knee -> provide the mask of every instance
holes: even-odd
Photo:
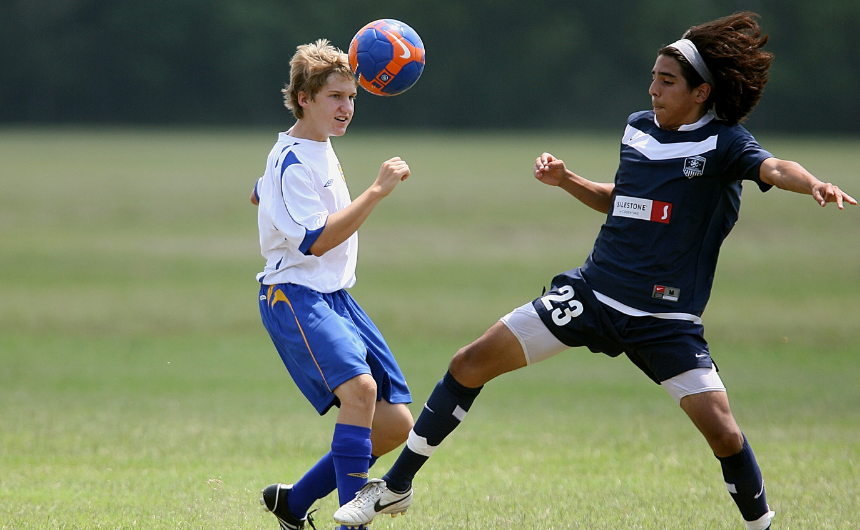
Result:
[[[467,347],[463,347],[458,350],[450,361],[449,368],[449,372],[456,377],[459,374],[467,370],[469,362],[468,357]]]
[[[735,455],[741,452],[743,448],[744,440],[742,432],[738,429],[733,428],[731,429],[724,429],[719,433],[711,438],[709,442],[715,455],[722,458]]]
[[[366,410],[371,410],[375,407],[377,392],[377,385],[373,378],[367,374],[363,374],[347,381],[335,389],[335,393],[340,401],[342,410],[345,407]]]
[[[716,456],[721,457],[731,456],[739,453],[743,447],[743,435],[731,412],[726,394],[722,392],[707,392],[686,396],[681,399],[681,407],[688,415],[705,438]]]
[[[476,352],[474,345],[470,345],[460,348],[453,357],[449,366],[449,370],[458,382],[465,384],[464,381],[469,380],[480,370],[480,364],[477,360]]]

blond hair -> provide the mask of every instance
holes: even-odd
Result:
[[[315,96],[325,85],[330,75],[335,74],[355,81],[355,77],[349,66],[347,55],[339,49],[331,45],[327,39],[320,39],[313,43],[300,45],[291,60],[290,83],[282,89],[285,106],[292,112],[296,119],[301,119],[303,115],[303,110],[298,101],[299,92],[304,92],[309,99],[313,100]]]

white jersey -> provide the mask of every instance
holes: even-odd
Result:
[[[257,275],[257,280],[266,285],[291,283],[305,286],[320,292],[327,293],[354,286],[358,243],[357,233],[353,233],[346,241],[319,257],[311,255],[309,249],[325,226],[329,216],[351,204],[351,200],[342,170],[330,141],[320,142],[291,137],[286,133],[281,133],[269,155],[265,173],[258,181],[256,191],[259,199],[258,222],[262,255],[267,259],[265,269]]]

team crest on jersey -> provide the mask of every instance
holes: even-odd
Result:
[[[693,156],[685,158],[683,172],[686,177],[690,178],[703,175],[706,159],[700,156]]]

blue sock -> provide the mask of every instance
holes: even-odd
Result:
[[[762,476],[751,447],[744,435],[744,443],[741,452],[735,455],[723,458],[717,457],[721,464],[725,482],[730,494],[740,510],[745,521],[755,521],[769,512]]]
[[[298,481],[294,485],[288,499],[288,505],[291,513],[298,518],[303,518],[312,505],[319,499],[324,498],[336,488],[335,470],[331,451],[324,456]]]
[[[367,483],[372,447],[370,438],[371,432],[370,428],[337,423],[335,427],[331,450],[332,458],[334,466],[339,500],[339,506],[355,498],[355,494]]]
[[[318,461],[293,487],[288,498],[288,506],[291,513],[298,518],[303,518],[312,505],[318,500],[324,498],[336,489],[337,485],[334,461],[330,451]],[[379,457],[371,455],[369,467],[373,466]]]
[[[469,388],[462,385],[448,372],[436,386],[427,401],[407,440],[407,444],[392,467],[383,478],[391,490],[403,492],[409,489],[416,474],[441,442],[462,422],[482,387]]]

